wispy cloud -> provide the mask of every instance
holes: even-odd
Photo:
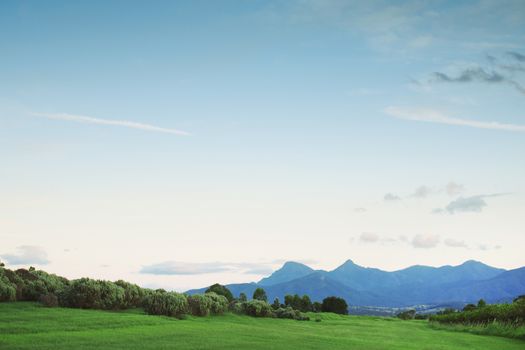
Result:
[[[396,195],[391,193],[387,193],[386,195],[385,193],[384,200],[387,201],[397,201],[402,199],[400,197]]]
[[[42,248],[38,246],[25,245],[17,247],[17,252],[13,254],[8,253],[0,255],[8,264],[15,265],[23,265],[30,264],[45,265],[49,263],[46,251]]]
[[[364,232],[359,236],[359,240],[362,242],[367,243],[371,243],[378,242],[380,238],[378,234],[376,233],[368,232]]]
[[[522,132],[525,131],[525,125],[502,123],[493,121],[489,122],[469,119],[465,119],[450,117],[437,110],[418,108],[407,108],[395,106],[390,106],[384,109],[384,112],[389,115],[396,118],[406,120],[422,122],[427,122],[471,127],[485,129],[513,131],[518,131]]]
[[[59,120],[91,124],[95,124],[117,126],[143,130],[145,131],[149,131],[165,133],[177,135],[186,136],[191,135],[188,132],[170,128],[166,128],[127,120],[118,120],[104,119],[87,116],[76,115],[64,113],[31,113],[32,115],[54,120]]]
[[[509,193],[496,193],[498,194],[480,195],[468,197],[460,197],[455,200],[451,201],[445,208],[437,208],[432,211],[434,213],[447,213],[452,214],[464,212],[471,212],[478,213],[482,211],[487,205],[485,198],[503,196]]]
[[[436,247],[439,243],[440,239],[439,236],[435,235],[427,234],[419,234],[415,236],[414,237],[411,243],[413,247],[418,248],[426,248],[424,249],[432,248]]]
[[[456,240],[451,238],[447,238],[449,239],[445,239],[444,244],[449,247],[460,248],[466,248],[468,247],[466,243],[463,241]]]
[[[217,262],[208,262],[198,263],[174,261],[167,261],[156,264],[148,265],[141,268],[140,273],[144,274],[163,275],[191,275],[210,274],[224,272],[233,272],[247,274],[263,275],[271,273],[273,270],[273,263],[239,263]]]

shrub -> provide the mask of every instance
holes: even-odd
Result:
[[[225,296],[221,295],[219,295],[213,292],[205,293],[205,297],[210,301],[210,310],[212,314],[223,314],[228,308],[228,300]]]
[[[188,308],[191,315],[198,316],[208,316],[211,311],[211,306],[212,300],[206,296],[201,294],[192,295],[187,297]]]
[[[401,312],[396,315],[397,317],[403,320],[410,320],[415,318],[416,312],[416,311],[412,309],[413,310],[408,310]]]
[[[245,303],[244,304],[244,311],[246,315],[257,317],[272,317],[273,315],[273,310],[270,304],[269,305],[266,301],[254,299]]]
[[[154,315],[162,315],[174,317],[182,317],[188,310],[188,302],[186,297],[182,294],[173,292],[156,291],[148,294],[144,301],[144,308],[146,313]]]
[[[464,306],[462,311],[470,311],[475,310],[477,306],[473,304],[468,304]]]
[[[222,296],[226,297],[227,301],[230,302],[234,299],[233,295],[230,290],[226,287],[217,283],[208,288],[204,293],[208,293],[212,292]]]
[[[344,299],[333,296],[324,299],[322,303],[322,311],[325,312],[331,312],[339,314],[348,314],[348,306],[345,300]]]
[[[478,307],[474,310],[444,314],[437,314],[430,317],[430,321],[436,321],[440,323],[453,324],[480,325],[487,325],[490,323],[499,322],[497,323],[519,326],[525,325],[525,303],[512,303],[510,304],[499,304],[487,305],[483,307]]]
[[[245,306],[247,302],[232,302],[234,303],[230,304],[230,311],[231,311],[238,314],[246,314],[246,311]]]
[[[137,307],[141,306],[146,293],[146,291],[137,285],[133,284],[127,282],[122,280],[119,280],[114,283],[118,286],[124,289],[124,299],[123,306],[126,308]]]
[[[253,299],[257,300],[261,300],[262,301],[267,302],[267,296],[265,290],[262,288],[256,288],[253,294]]]
[[[275,311],[275,317],[280,318],[284,318],[305,321],[309,320],[309,316],[305,315],[298,310],[294,310],[294,309],[290,307],[285,307],[287,308],[280,308],[276,310]]]
[[[7,301],[15,301],[16,299],[16,285],[13,285],[8,278],[4,276],[1,267],[0,269],[0,302]]]
[[[273,303],[272,304],[272,308],[275,310],[279,309],[281,306],[280,302],[278,298],[275,298]]]
[[[112,282],[99,280],[94,280],[87,278],[80,278],[82,279],[75,280],[59,294],[59,303],[63,306],[77,308],[114,310],[115,309],[123,309],[127,307],[125,299],[125,289]]]
[[[43,295],[41,295],[39,300],[44,306],[49,307],[56,307],[59,305],[58,298],[55,294],[51,293]]]
[[[318,302],[314,302],[312,305],[312,311],[316,313],[322,312],[322,304]]]
[[[55,294],[61,291],[68,285],[69,281],[62,277],[57,276],[53,274],[49,274],[44,271],[34,269],[33,267],[28,270],[24,269],[19,269],[6,275],[16,286],[18,300],[34,301],[38,301],[42,295],[45,295],[51,293]]]

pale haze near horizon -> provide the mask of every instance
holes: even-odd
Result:
[[[349,258],[361,265],[392,271],[414,265],[456,265],[470,259],[508,269],[524,266],[525,231],[525,5],[522,1],[436,2],[271,1],[267,2],[72,2],[2,1],[0,9],[0,259],[13,267],[32,265],[71,278],[125,279],[149,287],[182,290],[220,283],[257,281],[287,261],[298,261],[319,269],[333,269]]]

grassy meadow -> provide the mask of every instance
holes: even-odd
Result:
[[[117,312],[61,308],[48,308],[32,302],[0,303],[0,349],[511,349],[525,349],[525,341],[500,337],[476,335],[462,332],[432,329],[426,321],[404,321],[392,318],[357,316],[344,316],[332,314],[312,314],[312,321],[299,321],[283,319],[259,318],[231,314],[207,317],[188,317],[183,320],[168,317],[146,315],[139,309]],[[321,322],[314,322],[316,317],[321,318]]]

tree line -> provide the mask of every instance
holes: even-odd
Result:
[[[228,288],[219,284],[212,285],[202,294],[188,295],[159,289],[155,290],[149,289],[121,280],[115,282],[85,278],[71,280],[33,268],[13,270],[8,269],[0,262],[0,301],[38,301],[51,308],[56,306],[88,309],[119,310],[140,307],[148,314],[169,316],[182,318],[186,315],[203,316],[222,314],[227,311],[258,317],[267,317],[288,318],[298,320],[310,320],[305,312],[332,312],[342,314],[348,314],[348,306],[345,300],[334,296],[325,298],[322,303],[312,302],[307,295],[286,295],[282,304],[277,298],[269,305],[266,293],[263,288],[257,288],[254,292],[250,301],[243,292],[236,299]]]

